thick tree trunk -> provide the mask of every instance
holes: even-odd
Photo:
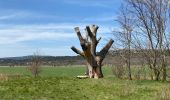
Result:
[[[79,50],[74,47],[71,47],[72,50],[76,53],[80,55],[86,59],[87,63],[87,68],[88,68],[86,72],[87,76],[88,74],[90,78],[97,78],[95,79],[101,78],[103,77],[102,68],[101,70],[102,66],[101,67],[102,63],[102,62],[106,55],[109,49],[113,43],[113,42],[112,38],[101,50],[97,55],[96,50],[97,45],[99,42],[101,38],[100,37],[97,41],[96,33],[97,33],[98,26],[94,25],[91,26],[86,26],[86,38],[83,38],[78,27],[75,28],[75,30],[80,41],[80,44],[82,48],[83,52]]]
[[[90,65],[88,65],[88,72],[89,70],[88,74],[89,72],[89,77],[92,78],[99,79],[97,78],[102,78],[103,76],[103,75],[102,71],[101,66],[94,67]]]
[[[85,75],[89,76],[89,73],[88,66],[87,64],[86,69]]]

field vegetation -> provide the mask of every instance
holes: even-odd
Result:
[[[42,70],[39,76],[35,78],[32,75],[30,71],[29,71],[24,67],[11,67],[13,68],[2,66],[4,67],[0,67],[0,74],[1,72],[0,79],[1,79],[0,84],[0,94],[1,100],[54,100],[109,100],[137,100],[135,99],[141,100],[145,99],[148,100],[168,100],[170,97],[170,89],[169,82],[156,81],[147,79],[140,79],[140,80],[133,78],[133,80],[129,80],[125,78],[123,79],[116,78],[113,74],[113,68],[109,67],[103,67],[103,72],[105,76],[104,78],[96,80],[87,78],[88,79],[77,79],[76,76],[84,74],[85,70],[85,67],[81,66],[71,66],[63,67],[65,66],[56,67],[52,67],[46,66],[42,67]],[[133,73],[136,69],[134,68]]]

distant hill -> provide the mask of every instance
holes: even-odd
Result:
[[[85,63],[84,59],[80,56],[40,56],[41,60],[44,65],[50,65],[54,66],[61,65],[65,65],[74,64],[72,65],[77,64],[81,64]],[[15,66],[24,65],[28,65],[32,60],[33,56],[24,56],[20,57],[14,57],[0,58],[0,65],[3,66],[12,66],[17,65]]]
[[[41,59],[43,65],[58,66],[77,65],[85,65],[86,63],[86,62],[83,57],[79,56],[41,56],[40,55]],[[31,55],[27,56],[17,57],[14,57],[0,58],[0,66],[29,66],[32,61],[33,56]],[[118,63],[122,63],[118,60],[120,59],[120,54],[124,51],[120,49],[120,50],[111,51],[107,54],[105,59],[104,60],[103,64],[113,64],[113,65]],[[131,58],[132,56],[131,60],[131,64],[133,65],[137,65],[145,63],[144,62],[146,63],[145,58],[144,58],[138,55],[142,52],[139,50],[140,51],[131,50],[132,53]],[[168,56],[167,55],[168,62],[167,62],[170,66],[170,56]],[[170,52],[166,54],[170,55],[168,54],[170,54]],[[146,49],[145,51],[147,51]]]

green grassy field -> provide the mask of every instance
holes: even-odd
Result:
[[[148,80],[134,80],[130,81],[125,79],[119,79],[115,78],[112,74],[111,68],[107,67],[104,67],[103,70],[105,77],[101,79],[95,80],[97,79],[78,79],[74,78],[78,75],[82,75],[84,73],[85,69],[84,67],[75,66],[68,67],[70,66],[66,67],[44,67],[42,68],[42,72],[38,78],[32,78],[31,75],[25,68],[21,67],[16,67],[12,68],[6,67],[0,67],[0,73],[14,75],[22,75],[22,77],[16,78],[10,78],[7,80],[1,80],[0,83],[0,100],[145,100],[169,100],[170,98],[170,87],[169,82],[154,81]]]
[[[83,75],[85,72],[85,67],[83,66],[63,66],[55,67],[43,66],[41,69],[41,71],[40,76],[43,77],[76,77],[78,75]],[[27,67],[8,67],[2,66],[4,67],[0,67],[0,73],[7,74],[15,75],[18,74],[26,76],[31,76],[31,73],[25,68]],[[111,68],[105,67],[103,67],[103,73],[108,76],[109,75],[113,74],[112,73]]]

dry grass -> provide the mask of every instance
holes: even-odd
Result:
[[[168,85],[164,87],[159,90],[160,91],[156,93],[155,96],[156,98],[154,99],[159,100],[170,100],[170,86]]]
[[[0,81],[5,80],[5,81],[8,80],[8,75],[6,74],[1,74],[0,72]]]

